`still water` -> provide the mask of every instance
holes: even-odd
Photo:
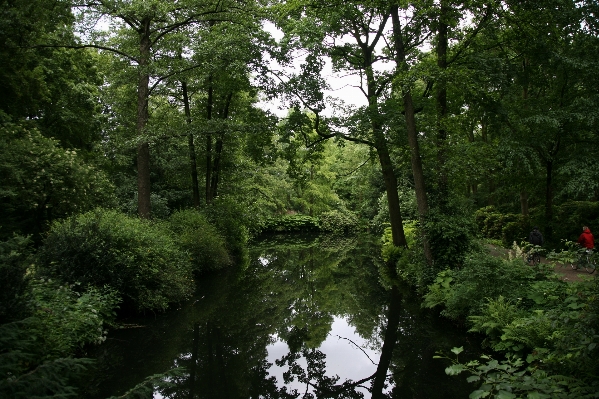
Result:
[[[142,382],[147,381],[145,389],[155,398],[212,398],[216,399],[279,398],[371,398],[371,389],[391,398],[466,398],[475,387],[465,383],[465,377],[447,377],[444,372],[447,362],[432,358],[438,350],[448,353],[453,346],[464,346],[466,355],[474,355],[479,345],[463,331],[432,313],[421,309],[419,299],[406,287],[391,287],[376,239],[369,237],[339,238],[315,237],[296,237],[283,239],[273,238],[254,243],[243,266],[201,279],[195,299],[170,312],[125,320],[122,328],[111,332],[106,342],[93,354],[97,359],[97,367],[87,389],[86,396],[93,399],[120,396]]]

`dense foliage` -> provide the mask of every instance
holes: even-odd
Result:
[[[193,282],[189,257],[177,244],[162,225],[129,217],[115,211],[97,209],[92,211],[72,217],[62,222],[54,223],[39,252],[39,273],[43,276],[59,280],[67,284],[78,283],[85,287],[89,285],[100,288],[106,285],[116,290],[123,300],[123,305],[141,310],[165,310],[169,304],[182,301],[190,296],[193,291]]]
[[[226,267],[231,264],[231,258],[227,250],[227,245],[225,239],[219,234],[217,229],[207,221],[203,214],[194,210],[186,210],[173,213],[168,220],[168,227],[174,234],[175,239],[178,243],[190,256],[192,265],[192,269],[197,276],[203,272],[218,270]]]
[[[467,261],[462,270],[441,272],[425,296],[424,305],[428,307],[442,306],[442,315],[468,323],[471,332],[484,334],[486,347],[506,357],[504,361],[493,360],[492,356],[484,356],[482,362],[461,363],[458,358],[452,358],[453,365],[448,368],[447,372],[454,375],[466,371],[473,375],[467,380],[478,384],[479,389],[473,392],[473,397],[487,397],[490,393],[494,397],[523,397],[527,396],[570,398],[595,397],[599,391],[597,377],[599,360],[596,348],[599,341],[599,314],[596,302],[599,286],[596,281],[572,282],[561,280],[548,269],[540,272],[524,265],[521,258],[506,260],[479,253]],[[461,351],[456,348],[455,355]]]
[[[324,232],[343,237],[364,228],[383,236],[385,261],[422,293],[429,287],[426,305],[445,304],[444,314],[455,319],[482,314],[489,300],[512,310],[519,297],[528,311],[550,313],[548,309],[533,309],[528,301],[538,275],[476,253],[477,234],[511,245],[525,240],[532,225],[540,226],[548,246],[555,248],[564,239],[575,241],[583,225],[599,228],[599,167],[593,162],[599,150],[599,30],[596,1],[577,0],[461,2],[457,1],[347,2],[336,0],[249,1],[105,2],[17,0],[1,2],[0,20],[0,150],[0,324],[34,317],[29,299],[38,290],[39,278],[57,280],[69,293],[55,301],[100,300],[113,307],[113,290],[127,310],[162,310],[189,297],[202,273],[247,264],[247,246],[253,236],[269,232]],[[91,341],[94,322],[75,340],[58,327],[65,353]],[[57,380],[52,392],[69,395],[67,380]],[[547,349],[552,353],[575,351],[577,342]],[[54,325],[39,314],[24,325]],[[34,344],[15,332],[15,346]],[[557,309],[549,321],[557,326],[563,313]],[[78,369],[78,362],[55,366]],[[46,295],[38,301],[53,303]]]

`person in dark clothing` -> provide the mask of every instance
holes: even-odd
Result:
[[[584,248],[589,249],[593,249],[594,247],[594,237],[590,230],[587,226],[583,226],[583,231],[579,237],[577,242],[580,245]]]
[[[544,242],[542,233],[540,232],[538,227],[535,226],[529,235],[528,241],[530,244],[542,246]]]

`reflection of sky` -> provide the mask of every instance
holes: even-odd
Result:
[[[367,342],[356,333],[354,327],[348,325],[345,319],[335,318],[328,336],[319,349],[326,355],[327,376],[339,375],[339,384],[349,379],[355,381],[371,376],[376,370],[376,366],[373,362],[378,362],[379,353],[367,348]],[[277,339],[275,343],[267,347],[268,353],[268,362],[274,364],[269,370],[270,375],[276,377],[279,382],[279,386],[283,386],[283,372],[288,369],[276,366],[275,361],[288,353],[287,344]],[[296,389],[301,393],[305,388],[302,384],[295,381],[287,386],[287,390]],[[368,391],[361,389],[365,397],[369,397]],[[305,367],[305,360],[301,358],[299,364]],[[370,382],[364,383],[369,386]]]

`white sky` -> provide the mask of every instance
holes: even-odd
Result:
[[[367,100],[360,88],[360,81],[358,77],[345,73],[333,72],[331,63],[327,59],[323,72],[323,76],[331,89],[324,92],[326,98],[335,98],[343,100],[347,105],[353,105],[357,107],[367,105]],[[268,110],[280,117],[287,115],[287,109],[281,101],[277,100],[270,101],[263,101],[258,104],[262,109]],[[283,33],[279,30],[270,22],[266,22],[263,26],[277,41],[283,37]],[[377,67],[381,70],[388,70],[394,66],[391,64],[381,64]],[[327,109],[322,114],[329,116],[334,112],[331,107],[327,106]],[[298,70],[301,63],[302,57],[298,57],[294,67]],[[271,66],[274,70],[282,68],[273,61]],[[294,72],[289,69],[289,73]]]

